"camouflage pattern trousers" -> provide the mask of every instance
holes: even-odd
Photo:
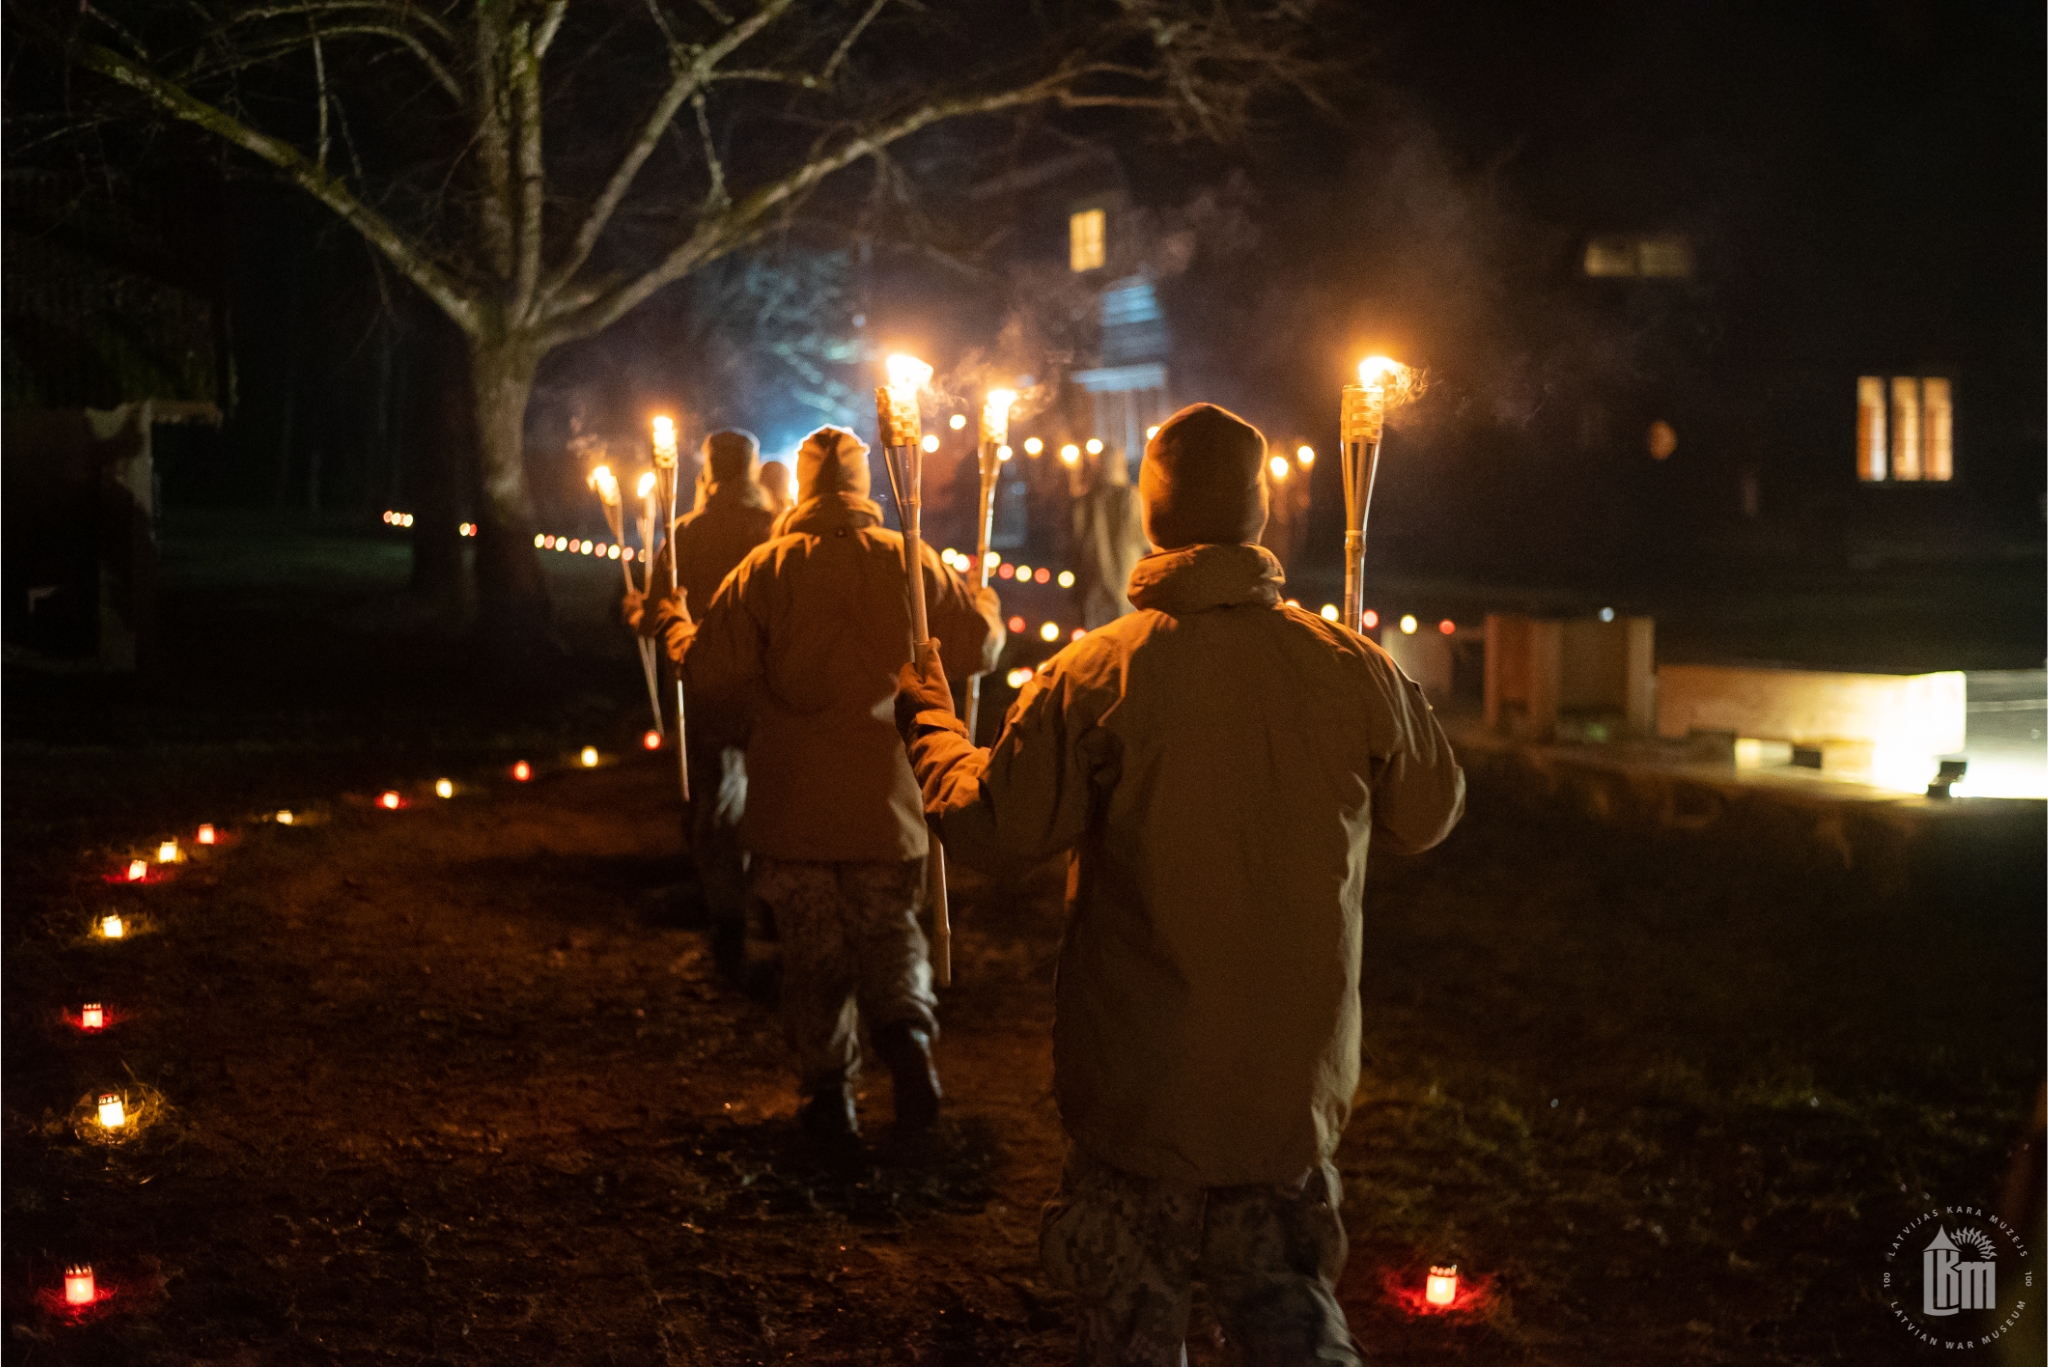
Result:
[[[854,1081],[859,1071],[858,1026],[863,1017],[871,1031],[898,1022],[911,1022],[937,1038],[936,1004],[925,938],[916,920],[924,883],[924,861],[793,862],[756,855],[752,870],[752,892],[773,914],[782,948],[781,1012],[786,1032],[798,1055],[801,1084],[807,1094]]]
[[[1077,1295],[1080,1302],[1080,1362],[1087,1367],[1174,1367],[1182,1363],[1194,1281],[1204,1282],[1222,1328],[1248,1367],[1363,1363],[1333,1291],[1348,1244],[1338,1212],[1342,1186],[1334,1167],[1324,1162],[1291,1184],[1215,1187],[1192,1186],[1136,1176],[1096,1160],[1076,1146],[1070,1149],[1057,1197],[1046,1207],[1041,1225],[1040,1257],[1052,1283]]]

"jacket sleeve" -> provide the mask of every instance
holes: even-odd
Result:
[[[1114,751],[1109,734],[1094,724],[1069,678],[1056,670],[1042,673],[1026,684],[994,746],[984,749],[971,746],[957,717],[933,712],[922,713],[908,749],[929,816],[936,821],[943,841],[969,861],[1043,858],[1075,845],[1087,831],[1098,785],[1114,779]]]
[[[758,599],[770,577],[750,574],[753,564],[744,562],[724,582],[699,620],[694,635],[687,640],[683,663],[689,688],[712,698],[734,698],[748,693],[764,677],[766,636]]]
[[[1463,817],[1466,781],[1449,742],[1419,687],[1375,646],[1364,655],[1372,697],[1367,713],[1376,717],[1369,744],[1371,770],[1368,776],[1375,846],[1399,853],[1418,853],[1440,843]]]
[[[936,552],[925,546],[925,562],[928,620],[932,634],[941,641],[941,658],[949,679],[960,680],[993,670],[1007,636],[997,609],[984,610],[976,604],[974,590],[956,573],[939,561]]]

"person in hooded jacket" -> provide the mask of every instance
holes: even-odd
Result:
[[[782,1017],[800,1064],[803,1126],[823,1140],[846,1141],[859,1133],[853,1089],[861,1063],[856,1028],[864,1017],[877,1052],[893,1076],[895,1117],[903,1130],[924,1129],[936,1117],[941,1091],[930,1057],[937,1026],[926,942],[918,923],[929,838],[919,793],[892,719],[897,673],[913,654],[902,536],[882,526],[880,508],[869,499],[868,447],[850,431],[825,426],[806,438],[797,455],[798,503],[785,515],[778,535],[746,556],[694,623],[671,599],[655,613],[694,695],[753,698],[746,758],[750,788],[740,834],[753,859],[752,892],[772,913],[782,942]],[[923,566],[929,625],[944,641],[944,667],[964,676],[992,669],[1005,637],[993,591],[974,591],[926,545]]]
[[[975,749],[954,716],[942,668],[905,666],[897,712],[931,817],[955,860],[1038,859],[1071,850],[1068,919],[1055,978],[1054,1091],[1071,1144],[1059,1191],[1041,1223],[1041,1258],[1052,1280],[1079,1298],[1082,1361],[1093,1364],[1179,1364],[1194,1280],[1204,1280],[1225,1332],[1253,1363],[1361,1362],[1333,1289],[1346,1252],[1334,1152],[1359,1078],[1362,906],[1368,845],[1418,852],[1445,838],[1463,812],[1464,777],[1423,694],[1373,642],[1282,601],[1280,564],[1256,542],[1265,520],[1262,435],[1226,410],[1199,404],[1174,415],[1148,444],[1139,480],[1150,553],[1129,580],[1134,611],[1059,651],[1023,688],[992,748]]]
[[[746,700],[701,698],[686,687],[688,763],[692,798],[686,818],[689,849],[711,925],[714,961],[730,973],[744,967],[747,855],[737,836],[749,787],[745,762]],[[677,578],[686,603],[702,611],[725,578],[749,552],[768,538],[775,511],[757,480],[759,445],[751,433],[726,429],[705,437],[693,509],[678,518],[671,539],[678,556]],[[638,629],[653,631],[638,595],[627,593],[627,619]],[[658,593],[664,592],[669,576],[667,543],[651,566]]]

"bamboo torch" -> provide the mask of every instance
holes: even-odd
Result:
[[[1002,450],[1006,443],[1009,411],[1017,397],[1013,390],[995,389],[987,394],[981,415],[979,433],[979,464],[980,486],[977,521],[977,549],[973,566],[972,583],[977,590],[986,588],[995,492],[998,484]],[[980,675],[973,675],[966,683],[964,718],[970,743],[974,742],[977,730]]]
[[[587,480],[589,486],[599,497],[614,541],[621,549],[620,567],[626,592],[631,595],[636,589],[630,564],[624,555],[625,541],[621,490],[617,480],[607,465],[600,464],[592,470]],[[657,732],[663,729],[660,708],[657,677],[651,641],[635,636]],[[642,540],[644,545],[647,535],[643,529]]]
[[[652,597],[657,477],[651,469],[640,476],[636,491],[642,503],[642,511],[636,520],[641,548],[642,581],[641,590],[643,601]],[[646,637],[637,637],[637,641],[648,685],[656,732],[665,738],[666,730],[661,714],[655,643]],[[627,578],[629,589],[632,583],[629,570]]]
[[[674,421],[666,416],[657,416],[652,421],[653,453],[658,490],[665,514],[664,526],[668,547],[670,591],[674,592],[679,586],[678,556],[674,544],[678,474],[678,450]],[[686,735],[684,689],[679,666],[675,694],[677,725],[675,737],[681,795],[685,803],[690,801],[690,792]]]
[[[892,355],[886,362],[890,382],[876,391],[879,438],[900,512],[914,651],[921,667],[933,647],[929,630],[923,573],[921,534],[921,430],[917,395],[932,374],[932,367],[909,355]],[[933,911],[932,956],[936,980],[943,987],[951,984],[950,940],[951,936],[943,848],[934,831],[929,845],[927,894]]]
[[[1362,570],[1366,547],[1366,523],[1382,442],[1389,384],[1405,388],[1409,370],[1388,358],[1375,356],[1359,363],[1359,384],[1343,387],[1340,414],[1341,453],[1346,515],[1344,600],[1341,620],[1355,632],[1364,632]]]

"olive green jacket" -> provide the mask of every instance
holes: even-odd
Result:
[[[1464,810],[1464,777],[1424,696],[1374,643],[1279,600],[1282,570],[1269,552],[1251,545],[1205,545],[1151,554],[1137,564],[1129,595],[1137,610],[1060,651],[1024,687],[992,749],[974,750],[943,711],[918,714],[910,746],[928,809],[954,858],[1042,858],[1071,848],[1070,909],[1056,981],[1055,1090],[1065,1127],[1096,1158],[1137,1175],[1211,1186],[1292,1181],[1335,1150],[1359,1073],[1361,916],[1368,845],[1374,836],[1396,851],[1420,851],[1445,838]]]

